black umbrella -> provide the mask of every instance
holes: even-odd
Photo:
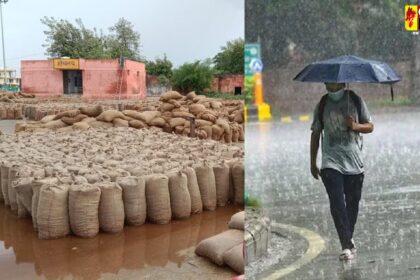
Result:
[[[305,67],[294,79],[298,81],[307,82],[341,83],[377,83],[390,84],[391,88],[391,96],[393,101],[393,91],[392,84],[401,80],[401,77],[387,64],[383,62],[361,58],[356,56],[346,55],[322,61],[312,63]]]

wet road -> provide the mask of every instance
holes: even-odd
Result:
[[[0,279],[16,280],[29,279],[157,279],[229,279],[236,274],[226,268],[220,268],[194,254],[195,246],[202,240],[219,233],[227,229],[227,223],[232,215],[240,210],[232,206],[219,208],[215,211],[194,215],[189,220],[175,221],[168,225],[158,225],[148,224],[138,227],[125,227],[123,233],[113,234],[100,233],[97,237],[90,239],[84,239],[71,236],[56,240],[39,240],[33,230],[31,219],[19,219],[0,203]]]
[[[323,184],[310,176],[309,167],[309,155],[310,123],[301,123],[283,124],[279,123],[249,124],[246,131],[246,187],[248,191],[261,197],[272,218],[276,221],[310,229],[322,236],[326,243],[326,249],[310,263],[283,278],[305,280],[325,279],[356,280],[399,279],[420,279],[420,112],[402,113],[374,114],[375,132],[364,136],[365,181],[359,217],[355,232],[355,240],[358,247],[358,255],[356,259],[344,264],[337,259],[341,249],[329,210],[328,200]],[[282,268],[296,260],[300,256],[294,256],[267,270],[257,278],[263,279],[277,269]]]

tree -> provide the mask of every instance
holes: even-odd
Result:
[[[210,87],[213,77],[213,70],[210,65],[211,61],[207,61],[201,62],[202,61],[197,61],[193,63],[186,63],[182,65],[174,71],[172,79],[173,87],[181,92],[186,93],[191,91],[195,91],[201,94],[205,89]]]
[[[140,36],[133,28],[133,25],[128,21],[122,18],[114,26],[108,29],[112,32],[108,35],[104,35],[101,30],[99,33],[96,28],[90,29],[85,27],[81,19],[76,19],[76,25],[70,22],[62,19],[58,20],[52,17],[45,17],[40,20],[48,28],[43,32],[46,36],[46,43],[42,45],[46,48],[46,55],[53,57],[61,57],[66,56],[74,58],[93,58],[98,59],[119,58],[121,55],[126,58],[136,60],[140,58],[139,54]]]
[[[140,34],[134,30],[133,24],[124,18],[120,18],[116,24],[109,29],[111,33],[108,38],[107,42],[108,46],[107,46],[110,53],[111,57],[117,57],[122,56],[129,59],[138,60],[139,58]]]
[[[240,38],[235,40],[227,42],[226,46],[222,47],[220,52],[215,56],[213,60],[215,64],[215,69],[217,73],[224,74],[243,74],[244,70],[244,40]]]
[[[163,58],[164,59],[158,58],[156,58],[155,61],[146,61],[146,70],[147,74],[166,77],[167,79],[171,79],[173,73],[172,69],[173,65],[171,61],[167,59],[166,53]]]

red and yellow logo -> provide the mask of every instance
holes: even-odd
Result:
[[[406,5],[405,8],[405,29],[408,31],[418,31],[419,29],[419,6],[415,5]]]

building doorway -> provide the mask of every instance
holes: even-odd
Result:
[[[242,87],[235,87],[234,91],[234,95],[242,95]]]
[[[64,94],[82,94],[83,92],[83,86],[82,71],[80,70],[63,70],[63,84]]]

